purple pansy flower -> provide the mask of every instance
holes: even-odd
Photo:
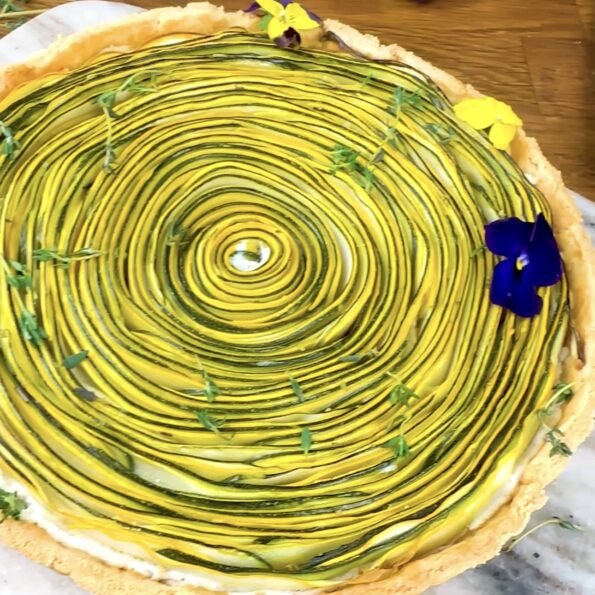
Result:
[[[562,264],[559,250],[552,231],[543,214],[539,214],[535,222],[525,222],[515,217],[496,221],[485,227],[485,239],[488,249],[493,253],[507,258],[495,267],[490,293],[491,302],[508,309],[519,316],[528,318],[536,315],[542,310],[542,299],[537,293],[536,288],[555,285],[562,277]]]

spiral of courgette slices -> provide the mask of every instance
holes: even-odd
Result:
[[[262,36],[230,31],[214,36],[165,38],[134,52],[107,55],[76,71],[49,76],[21,87],[0,104],[0,120],[12,130],[20,151],[0,161],[1,319],[0,470],[24,484],[61,525],[123,547],[146,560],[250,587],[263,577],[276,577],[278,586],[332,585],[357,569],[399,564],[460,538],[506,483],[539,431],[537,411],[550,398],[569,318],[566,282],[544,292],[543,314],[526,321],[490,304],[488,287],[496,260],[482,247],[485,222],[510,215],[529,220],[549,206],[507,155],[492,148],[486,136],[455,120],[451,104],[427,78],[407,65],[369,61],[332,52],[279,50]],[[8,282],[16,262],[31,276],[31,288]],[[96,99],[119,89],[110,111]],[[64,365],[70,355],[87,352],[77,365]]]

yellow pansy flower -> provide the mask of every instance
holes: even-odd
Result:
[[[268,23],[267,31],[270,38],[274,40],[283,36],[289,29],[293,29],[297,32],[314,29],[320,26],[300,4],[293,2],[281,2],[274,0],[257,0],[258,5],[272,17]]]
[[[455,115],[462,120],[477,130],[483,130],[491,127],[489,134],[490,140],[495,147],[502,150],[507,150],[518,130],[523,124],[522,120],[517,116],[509,105],[491,97],[471,98],[465,99],[454,106]]]

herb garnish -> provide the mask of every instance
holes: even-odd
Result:
[[[10,265],[17,274],[7,277],[7,283],[11,286],[19,290],[26,290],[32,288],[32,279],[25,265],[17,261],[10,261]]]
[[[17,495],[16,492],[9,492],[0,488],[0,511],[2,512],[2,516],[0,519],[0,525],[8,518],[12,518],[18,520],[23,511],[28,507],[26,501]]]
[[[312,439],[312,433],[308,427],[304,427],[301,433],[301,447],[305,455],[309,453],[311,449],[313,440]]]
[[[425,130],[429,132],[433,137],[435,137],[439,144],[447,144],[451,142],[456,136],[456,131],[452,127],[437,123],[431,123],[424,126]]]
[[[330,172],[334,175],[339,171],[345,171],[351,174],[358,183],[368,192],[372,187],[374,182],[374,174],[369,168],[370,163],[363,165],[357,161],[360,156],[357,151],[343,145],[338,144],[333,148],[332,155],[333,165]]]
[[[572,384],[558,383],[553,387],[554,393],[546,405],[546,406],[537,411],[538,418],[542,421],[546,421],[554,412],[554,408],[563,404],[569,400],[573,395]]]
[[[205,428],[219,435],[219,428],[223,426],[227,419],[227,416],[219,420],[212,417],[209,414],[206,410],[197,410],[196,413],[197,418],[203,426]]]
[[[411,399],[418,400],[419,398],[413,390],[403,384],[399,384],[394,388],[392,389],[389,395],[389,399],[392,404],[400,404],[406,407],[410,406],[409,400]]]
[[[68,369],[72,369],[77,366],[81,363],[88,358],[88,351],[84,350],[80,352],[66,357],[63,361],[63,365]]]
[[[19,320],[19,325],[21,333],[24,339],[33,343],[36,347],[40,347],[42,340],[47,339],[47,335],[42,327],[38,323],[35,316],[28,311],[24,310]]]
[[[405,107],[410,106],[417,108],[421,107],[422,97],[418,92],[411,92],[401,87],[397,87],[394,91],[388,111],[392,115],[398,117]]]
[[[299,383],[294,378],[290,378],[290,384],[300,403],[303,403],[305,400],[305,395]]]
[[[547,525],[554,524],[564,529],[572,531],[583,531],[584,529],[579,525],[570,521],[564,520],[557,516],[554,516],[525,531],[519,535],[511,539],[503,549],[503,551],[509,551],[519,542],[537,530]]]
[[[70,265],[72,261],[79,261],[94,258],[102,254],[101,251],[90,248],[85,248],[75,251],[72,255],[59,254],[57,250],[41,248],[33,251],[33,259],[39,262],[45,262],[56,261],[56,265],[58,268],[67,269]]]
[[[209,403],[213,402],[221,393],[220,389],[217,385],[212,379],[206,371],[203,371],[203,377],[205,381],[205,386],[204,393],[206,396]]]
[[[394,438],[390,439],[386,445],[387,448],[393,449],[395,458],[402,458],[407,457],[410,453],[410,449],[404,435],[400,434]]]
[[[109,174],[114,174],[117,167],[115,150],[113,144],[113,131],[112,120],[120,117],[115,111],[115,107],[119,94],[129,93],[137,95],[142,95],[153,92],[157,90],[156,81],[157,77],[161,74],[158,70],[144,73],[138,73],[126,79],[119,87],[114,90],[105,92],[97,97],[96,101],[103,111],[106,120],[107,132],[107,137],[104,146],[104,152],[103,169]],[[149,85],[143,84],[143,80],[145,80],[149,77]]]
[[[559,438],[565,435],[558,427],[552,427],[548,424],[548,420],[554,413],[556,408],[568,401],[572,397],[573,393],[571,384],[560,383],[554,386],[554,393],[546,405],[537,411],[537,415],[544,427],[548,430],[545,435],[545,439],[551,446],[549,455],[552,457],[558,455],[567,457],[572,455],[572,450]]]
[[[20,143],[14,139],[12,130],[1,121],[0,122],[0,137],[2,138],[2,142],[0,154],[1,154],[7,158],[14,158],[20,147]]]
[[[572,455],[572,450],[558,437],[560,436],[564,437],[564,433],[558,428],[552,428],[545,434],[545,439],[552,447],[550,450],[549,456],[552,457],[558,455],[567,457]]]

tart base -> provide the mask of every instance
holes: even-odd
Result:
[[[545,158],[536,141],[520,131],[511,148],[513,158],[544,194],[552,208],[556,236],[563,258],[570,287],[572,318],[577,338],[562,366],[562,375],[565,381],[574,383],[574,397],[565,407],[559,426],[565,433],[565,440],[573,450],[590,434],[595,410],[595,376],[594,372],[595,324],[595,255],[578,210],[564,185],[561,174]],[[546,503],[545,487],[563,471],[568,459],[549,456],[549,447],[544,444],[525,469],[509,501],[480,527],[464,536],[459,542],[399,567],[362,572],[358,577],[331,590],[336,593],[364,593],[371,595],[390,593],[414,594],[441,583],[496,556],[506,542],[524,528],[532,513]],[[242,12],[226,13],[223,8],[204,2],[181,8],[165,8],[134,15],[116,23],[89,29],[57,42],[25,63],[0,70],[0,105],[12,90],[21,84],[49,73],[61,72],[77,68],[106,50],[123,51],[134,49],[159,36],[175,33],[197,33],[206,35],[231,27],[240,27],[256,31],[258,19]],[[213,592],[196,587],[172,587],[144,577],[132,571],[111,567],[86,553],[66,547],[55,541],[43,530],[33,524],[7,520],[0,528],[0,541],[34,560],[70,577],[82,587],[98,595],[134,595],[205,594]],[[413,66],[433,79],[453,102],[482,95],[476,90],[397,45],[383,46],[376,37],[363,34],[337,21],[326,20],[323,27],[336,33],[350,46],[370,58],[397,60]]]

